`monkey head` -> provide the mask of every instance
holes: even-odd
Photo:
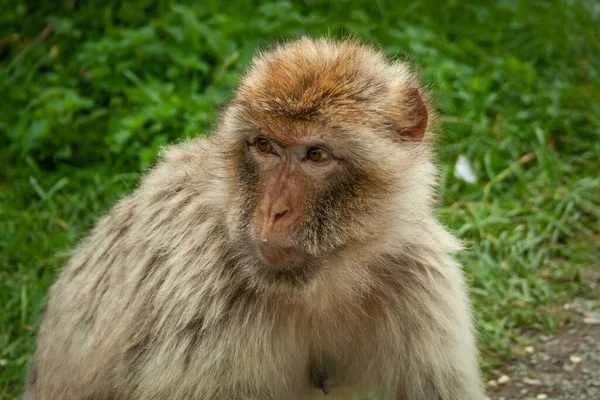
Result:
[[[395,231],[394,240],[408,235],[424,213],[429,213],[432,201],[432,187],[435,183],[435,169],[430,162],[429,141],[425,135],[431,114],[416,76],[405,63],[386,60],[376,49],[354,42],[335,43],[327,39],[316,40],[303,38],[264,52],[255,58],[223,116],[215,136],[225,150],[230,203],[227,207],[229,229],[233,237],[246,243],[249,254],[253,254],[261,265],[283,270],[300,268],[331,256],[347,246],[385,240],[391,230]]]

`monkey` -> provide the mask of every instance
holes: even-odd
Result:
[[[301,37],[261,50],[252,60],[210,134],[167,146],[137,188],[104,216],[75,251],[51,287],[25,389],[24,399],[147,399],[324,399],[479,400],[484,398],[467,284],[455,255],[463,249],[460,241],[438,222],[434,214],[439,172],[435,162],[435,113],[430,95],[409,63],[388,58],[379,48],[351,39]]]

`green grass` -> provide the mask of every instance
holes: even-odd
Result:
[[[381,46],[390,56],[413,59],[424,79],[437,94],[438,107],[445,116],[439,148],[444,179],[439,215],[470,247],[462,257],[472,290],[485,372],[492,374],[513,349],[533,333],[553,331],[560,326],[562,304],[575,296],[599,299],[597,283],[581,279],[585,271],[600,266],[600,9],[594,1],[495,1],[483,6],[481,2],[423,0],[402,5],[383,1],[222,2],[213,0],[178,6],[169,1],[65,1],[28,5],[24,0],[0,0],[0,279],[0,398],[14,398],[20,392],[48,287],[68,257],[68,252],[117,199],[131,192],[163,144],[207,132],[257,46],[302,34],[358,37]],[[455,161],[461,153],[469,157],[479,181],[468,185],[453,176]],[[53,34],[39,35],[50,24]]]

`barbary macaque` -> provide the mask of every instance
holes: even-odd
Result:
[[[460,265],[452,257],[462,246],[434,217],[437,171],[433,161],[433,111],[429,97],[407,63],[388,60],[376,49],[353,40],[300,38],[258,53],[211,135],[165,148],[160,162],[145,176],[138,189],[115,206],[76,251],[50,291],[24,399],[160,400],[209,399],[308,399],[483,400],[470,307]]]

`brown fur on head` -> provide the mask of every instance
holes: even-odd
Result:
[[[385,59],[379,50],[356,41],[337,42],[327,39],[302,38],[264,52],[254,59],[250,69],[240,84],[233,103],[239,113],[239,118],[246,123],[260,127],[268,123],[275,123],[274,129],[285,127],[279,125],[301,121],[311,122],[322,128],[354,129],[362,127],[397,140],[422,139],[427,126],[429,109],[426,104],[418,78],[407,63]],[[289,138],[304,134],[285,129],[272,133]]]
[[[253,252],[261,240],[281,247],[299,249],[293,276],[298,277],[301,270],[315,270],[318,264],[345,247],[393,237],[399,246],[410,237],[422,216],[430,212],[436,172],[430,161],[430,141],[425,137],[432,112],[417,77],[406,63],[386,60],[379,51],[355,41],[336,42],[331,40],[302,38],[266,51],[255,58],[225,114],[217,137],[225,141],[229,160],[229,174],[232,185],[229,225],[233,236],[249,244],[249,253]],[[249,149],[257,137],[264,137],[286,149],[295,146],[324,146],[338,164],[307,173],[264,167],[270,160],[254,157]],[[271,197],[285,198],[285,204],[278,207],[288,210],[280,221],[274,221],[267,235],[259,227],[267,224],[259,211]],[[276,259],[286,259],[286,251],[276,253]],[[278,273],[292,270],[279,268]]]

